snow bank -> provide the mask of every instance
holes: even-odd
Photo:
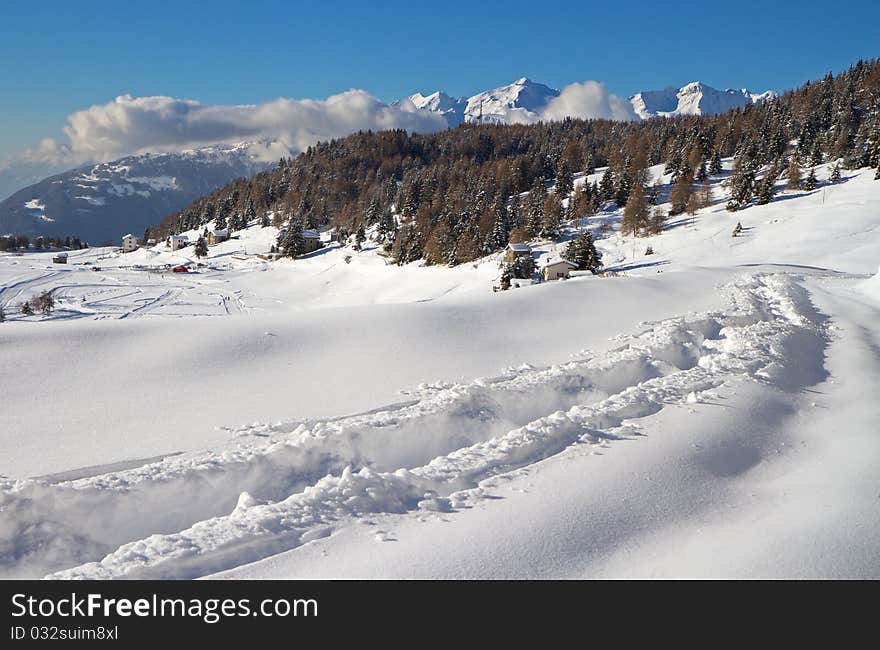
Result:
[[[859,290],[880,303],[880,268],[878,272],[868,280],[858,285]]]

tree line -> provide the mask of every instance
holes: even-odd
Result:
[[[46,237],[40,236],[31,239],[25,235],[0,235],[0,252],[8,252],[23,249],[46,250],[67,248],[68,249],[80,249],[88,247],[88,244],[82,242],[79,237],[54,237],[50,236]]]

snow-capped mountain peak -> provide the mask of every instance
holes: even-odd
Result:
[[[468,99],[465,115],[467,121],[479,121],[481,115],[484,122],[503,123],[511,123],[531,121],[549,100],[559,95],[559,91],[542,84],[534,82],[526,77],[521,77],[511,84],[476,94]]]
[[[670,87],[660,90],[639,92],[629,98],[637,115],[643,119],[660,116],[669,117],[680,115],[714,115],[736,108],[741,108],[751,103],[761,103],[777,96],[773,90],[762,93],[753,93],[746,89],[734,89],[718,90],[699,81],[693,81],[677,89]]]
[[[443,115],[450,127],[466,122],[476,122],[506,124],[536,121],[548,102],[559,95],[560,91],[522,76],[511,83],[464,98],[455,98],[439,90],[427,95],[416,93],[407,98],[417,110],[428,111]],[[645,91],[633,95],[629,100],[637,116],[642,119],[683,115],[713,115],[735,108],[741,108],[751,103],[762,103],[778,96],[773,90],[755,94],[746,88],[718,90],[699,81],[693,81],[679,88],[671,86],[661,90]]]
[[[559,91],[531,80],[527,77],[523,76],[510,84],[482,92],[469,97],[454,98],[446,93],[439,90],[427,95],[418,92],[406,97],[416,109],[438,113],[444,116],[450,126],[456,126],[463,122],[510,123],[533,121],[539,111],[552,98],[558,96]]]

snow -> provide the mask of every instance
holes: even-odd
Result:
[[[526,78],[522,77],[511,84],[485,91],[466,98],[462,97],[454,99],[442,91],[436,91],[428,95],[417,93],[409,96],[405,101],[411,102],[414,109],[441,113],[452,128],[463,122],[476,122],[509,124],[516,123],[530,123],[536,121],[540,112],[550,100],[559,95],[559,91]]]
[[[631,97],[630,101],[637,115],[642,119],[648,119],[652,117],[671,117],[681,115],[716,115],[735,108],[741,108],[751,103],[762,103],[778,96],[773,90],[760,93],[753,93],[746,89],[735,89],[718,90],[696,80],[678,89],[671,87],[661,90],[640,92]]]
[[[298,260],[264,261],[278,231],[253,225],[195,259],[192,245],[173,252],[162,243],[123,255],[110,248],[71,252],[66,268],[50,265],[51,253],[0,254],[0,297],[9,321],[0,325],[5,424],[0,434],[0,577],[108,578],[288,578],[879,577],[876,460],[880,407],[873,393],[880,375],[880,187],[870,171],[848,172],[841,184],[827,184],[830,165],[822,165],[814,192],[781,192],[772,203],[728,214],[719,180],[712,207],[673,219],[663,234],[635,240],[619,235],[620,210],[608,209],[569,228],[566,239],[589,227],[609,272],[603,277],[584,275],[495,293],[503,252],[456,268],[390,265],[371,241],[359,252],[332,242]],[[22,317],[14,305],[48,288],[58,303],[53,315]],[[531,244],[537,263],[558,258],[566,242]],[[188,263],[190,274],[171,274],[167,267]],[[744,233],[730,236],[738,220]]]
[[[549,102],[561,94],[558,90],[523,77],[510,84],[465,97],[454,98],[442,91],[436,91],[427,95],[417,92],[393,105],[409,106],[408,110],[428,111],[441,114],[452,128],[464,122],[477,122],[509,124],[534,122],[539,119]],[[746,89],[718,90],[696,80],[680,88],[669,87],[662,90],[644,91],[635,94],[628,100],[639,119],[685,115],[713,115],[722,113],[734,108],[741,108],[751,103],[762,103],[777,97],[777,93],[772,90],[757,94]]]

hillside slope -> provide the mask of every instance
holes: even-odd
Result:
[[[0,565],[4,576],[100,577],[320,577],[877,577],[876,469],[878,408],[869,391],[880,377],[880,306],[870,294],[880,255],[880,186],[870,170],[845,173],[841,183],[829,183],[829,165],[822,165],[813,192],[780,192],[774,201],[728,214],[723,176],[713,180],[713,204],[648,239],[620,235],[621,211],[610,207],[570,225],[563,238],[591,229],[609,274],[491,292],[500,272],[498,255],[452,268],[388,265],[371,242],[361,252],[333,243],[301,259],[267,263],[252,255],[270,247],[276,230],[256,225],[214,248],[198,268],[191,247],[171,253],[161,246],[124,255],[103,250],[77,252],[66,268],[48,266],[49,254],[0,255],[1,300],[12,317],[0,330],[7,357],[0,379],[8,400],[0,516]],[[59,305],[50,319],[13,315],[18,300],[50,288]],[[33,395],[52,395],[55,418],[35,418]],[[557,255],[563,243],[536,241],[537,261]],[[192,263],[192,274],[161,274],[162,264]],[[33,358],[59,360],[48,375]],[[671,177],[649,170],[667,192]],[[736,220],[744,227],[740,237],[730,236]],[[95,394],[109,406],[95,411]]]
[[[0,233],[35,235],[75,235],[95,245],[108,240],[115,242],[128,232],[140,236],[146,227],[153,225],[165,215],[179,209],[195,199],[237,178],[251,176],[269,166],[253,157],[247,144],[232,146],[216,146],[178,153],[142,154],[104,163],[82,167],[50,177],[16,192],[0,203]]]

